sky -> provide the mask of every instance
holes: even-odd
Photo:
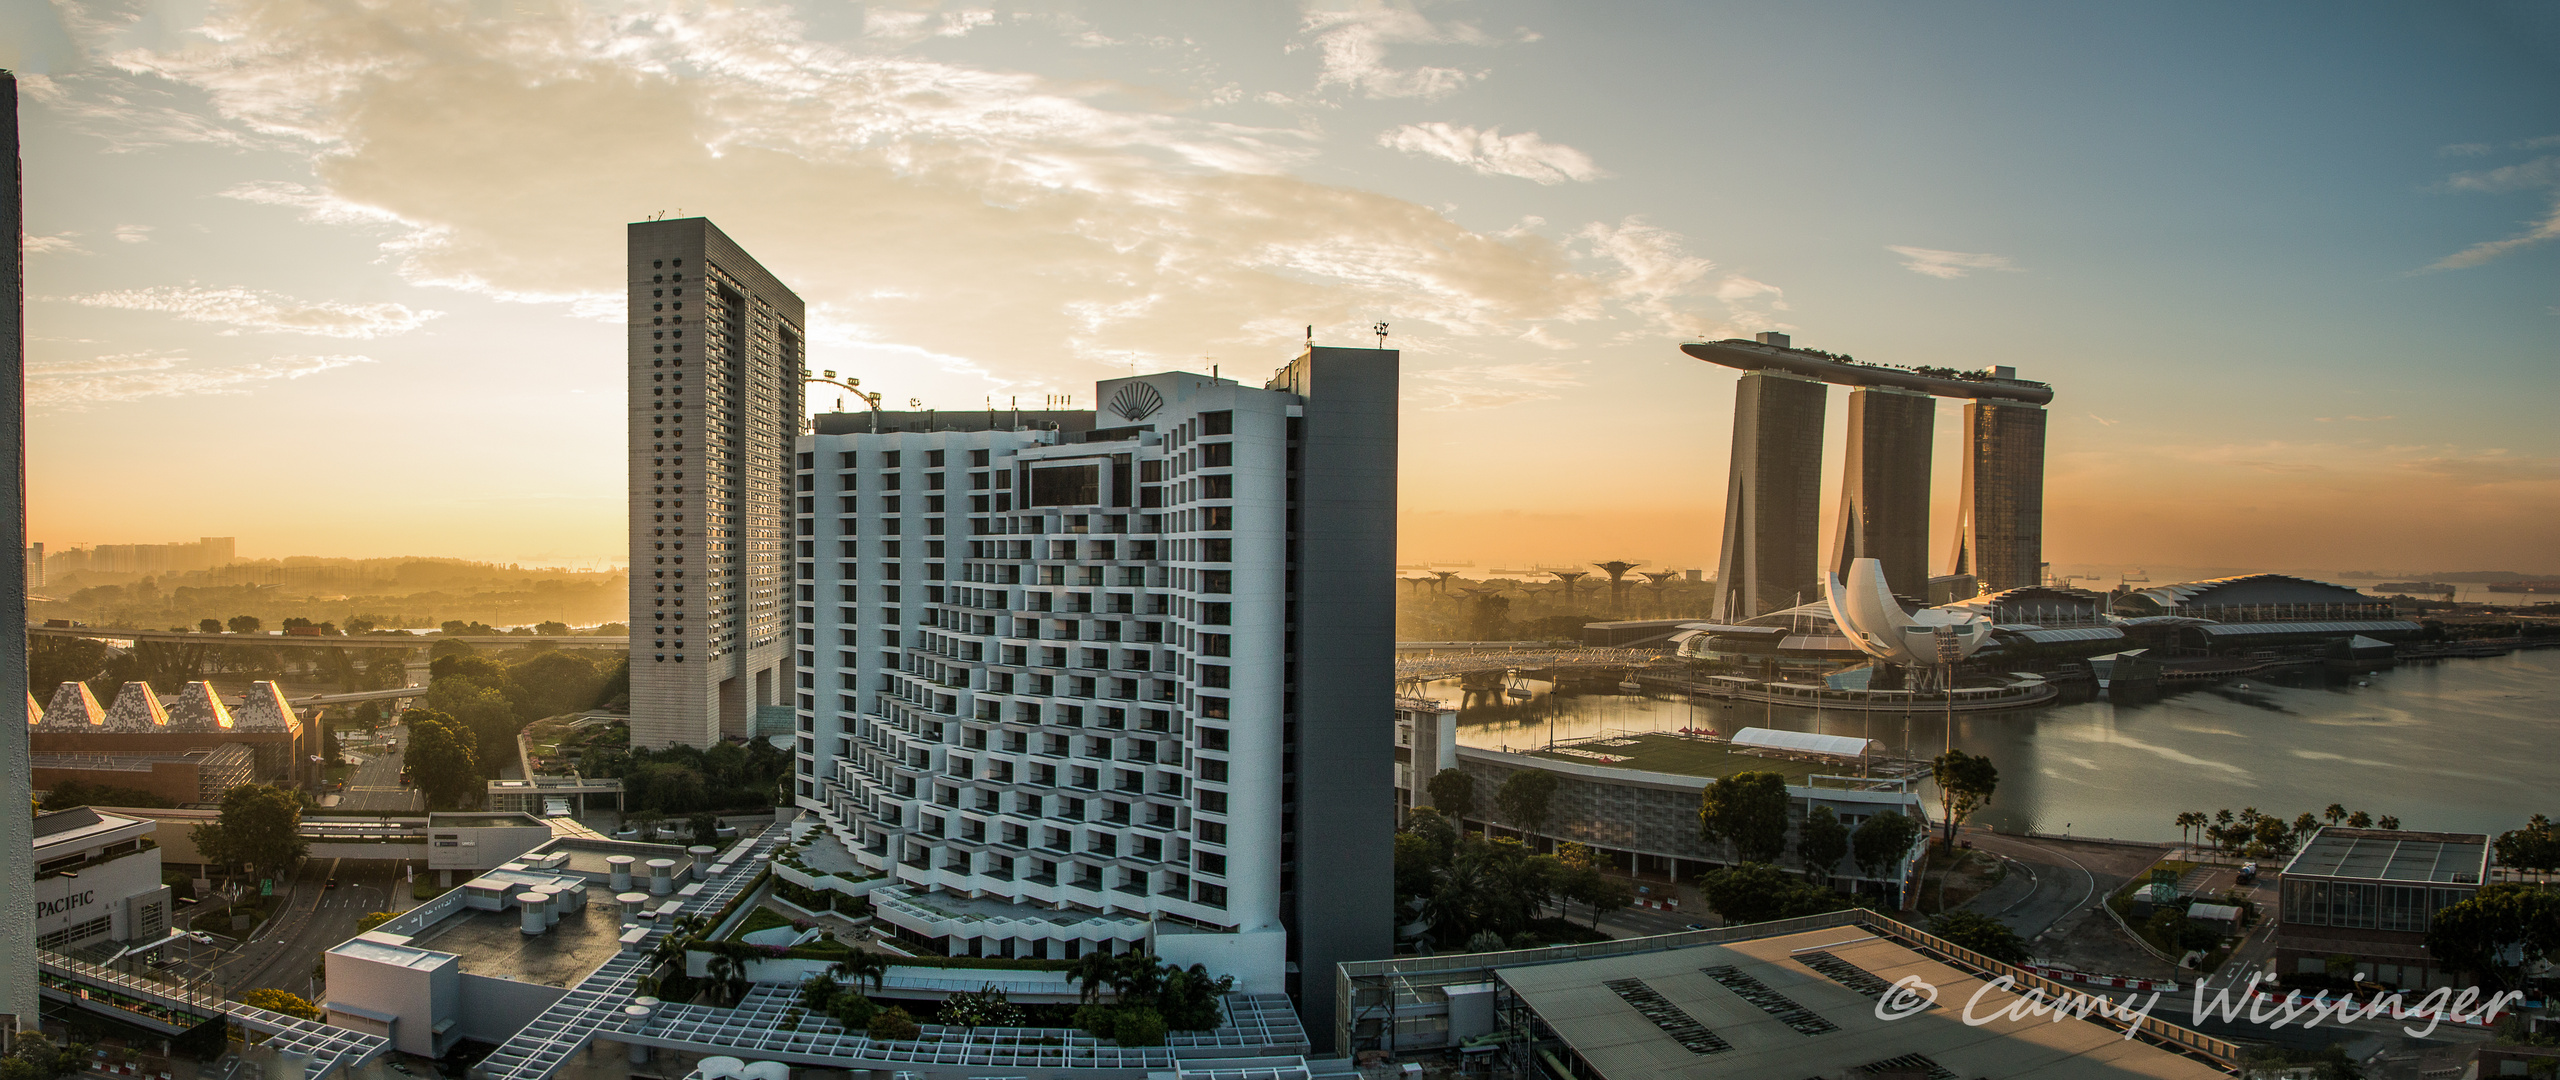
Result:
[[[889,401],[959,409],[1077,394],[1101,378],[1180,367],[1258,381],[1315,339],[1402,350],[1402,559],[1507,566],[1637,558],[1658,569],[1715,565],[1735,373],[1684,357],[1679,342],[1783,329],[1799,344],[1882,363],[2010,367],[2052,385],[2045,556],[2056,564],[2560,571],[2560,7],[2536,4],[1446,3],[894,5],[824,0],[0,0],[0,64],[20,72],[27,199],[31,537],[52,547],[237,535],[242,556],[438,554],[550,565],[617,561],[623,536],[622,226],[655,215],[708,216],[808,301],[811,366],[854,377]],[[1934,558],[1952,542],[1958,414],[1941,403]],[[1836,481],[1846,392],[1833,392],[1829,475]]]

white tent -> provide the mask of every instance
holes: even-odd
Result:
[[[1736,748],[1794,754],[1806,754],[1850,759],[1862,758],[1879,749],[1879,745],[1868,739],[1751,727],[1737,732],[1730,741]]]

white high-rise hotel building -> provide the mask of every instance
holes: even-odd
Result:
[[[1389,955],[1391,939],[1393,577],[1398,355],[1390,350],[1310,348],[1262,388],[1181,372],[1100,382],[1095,412],[829,413],[800,441],[797,465],[797,795],[867,867],[893,879],[870,894],[879,918],[902,939],[951,954],[1058,958],[1138,947],[1237,977],[1243,988],[1293,993],[1312,1033],[1332,1031],[1334,963]]]
[[[802,428],[803,303],[705,218],[633,222],[628,226],[631,738],[633,747],[715,744],[723,736],[756,733],[759,707],[777,731],[787,724],[791,680],[789,491],[794,440]]]

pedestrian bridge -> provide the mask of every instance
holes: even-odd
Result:
[[[1418,654],[1399,648],[1395,677],[1400,682],[1451,678],[1465,675],[1513,670],[1550,671],[1571,668],[1632,668],[1662,659],[1666,654],[1657,650],[1600,648],[1517,648],[1488,650],[1468,648]]]
[[[306,1077],[318,1080],[337,1068],[360,1066],[382,1055],[390,1045],[385,1038],[227,1000],[218,995],[132,975],[48,951],[38,951],[40,995],[164,1034],[176,1036],[220,1018],[263,1037],[266,1044],[280,1052],[300,1056],[308,1061]]]

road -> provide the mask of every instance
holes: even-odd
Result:
[[[2057,845],[1968,829],[1964,835],[1977,849],[2004,858],[2010,865],[2009,877],[1967,906],[1994,916],[2031,942],[2045,935],[2075,911],[2083,912],[2125,879],[2093,869],[2084,853],[2074,853]]]
[[[311,973],[325,950],[356,934],[356,924],[368,911],[403,910],[414,905],[399,877],[400,864],[393,860],[364,860],[308,859],[293,878],[285,908],[242,947],[217,967],[218,976],[235,998],[253,988],[272,987],[306,995],[311,991]],[[340,883],[336,889],[325,887],[332,878]]]
[[[423,794],[398,784],[408,739],[405,727],[397,725],[381,729],[377,736],[392,740],[400,749],[383,751],[378,742],[368,747],[355,747],[355,752],[367,759],[352,772],[338,807],[345,810],[424,813]]]

